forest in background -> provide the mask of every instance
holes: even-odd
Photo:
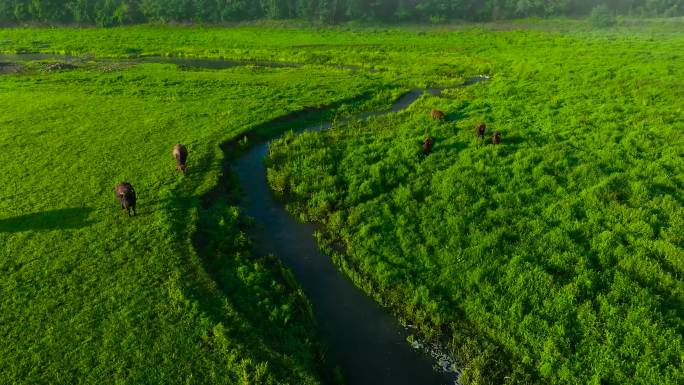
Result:
[[[421,22],[441,23],[452,20],[487,21],[529,17],[555,17],[559,16],[582,17],[592,13],[646,17],[667,17],[684,15],[684,0],[0,0],[0,22],[4,25],[31,22],[54,23],[74,23],[90,25],[110,26],[149,22],[208,22],[212,23],[267,19],[297,19],[325,23],[336,23],[350,21]]]

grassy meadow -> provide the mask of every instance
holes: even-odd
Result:
[[[30,61],[17,73],[0,73],[0,293],[0,383],[154,383],[321,384],[320,353],[305,300],[276,258],[254,258],[244,229],[250,225],[233,202],[239,185],[209,204],[202,200],[219,182],[224,159],[218,145],[276,118],[303,109],[344,102],[335,112],[384,108],[404,89],[429,86],[448,87],[441,96],[424,96],[409,111],[312,134],[288,135],[274,144],[269,159],[269,182],[295,215],[325,224],[324,243],[343,243],[347,252],[334,256],[338,264],[361,287],[429,339],[444,341],[465,367],[464,383],[675,384],[683,382],[684,272],[684,65],[684,23],[639,23],[595,32],[576,22],[530,22],[448,28],[322,28],[251,26],[228,27],[20,28],[0,30],[0,53],[57,53],[85,58],[76,70],[45,72],[45,63]],[[280,61],[303,64],[297,67],[238,66],[226,69],[187,68],[170,64],[103,61],[144,55]],[[139,195],[139,217],[128,219],[114,200],[113,186],[123,180],[131,182]],[[170,148],[180,141],[191,149],[188,174],[175,173]],[[476,141],[473,128],[480,120],[504,134],[499,147]],[[434,137],[437,145],[427,158],[418,154],[425,134]],[[468,76],[491,75],[491,80],[465,88],[454,88]],[[447,112],[445,123],[429,119],[431,107]]]
[[[0,322],[0,383],[8,383],[274,383],[318,383],[316,348],[311,336],[313,326],[296,289],[285,281],[277,263],[251,258],[249,243],[240,229],[240,213],[226,201],[204,209],[199,198],[217,183],[223,155],[217,146],[258,123],[307,107],[357,96],[378,81],[344,71],[311,68],[277,70],[241,67],[224,70],[180,70],[175,65],[145,64],[113,68],[94,63],[75,70],[45,73],[39,63],[27,63],[26,73],[0,76],[0,142],[3,146],[0,207],[1,279]],[[113,185],[124,180],[132,183],[138,194],[138,217],[129,219],[114,200]],[[177,141],[187,144],[191,151],[190,168],[185,176],[176,173],[170,149]],[[215,240],[199,254],[189,241],[199,227]]]
[[[324,222],[329,244],[345,244],[347,252],[336,260],[361,287],[429,337],[448,341],[453,353],[465,361],[464,381],[477,383],[676,384],[684,381],[682,332],[684,328],[684,200],[684,112],[681,101],[684,96],[683,35],[653,38],[634,33],[618,37],[598,34],[560,35],[520,31],[485,35],[488,47],[478,53],[492,61],[492,80],[465,88],[449,89],[439,97],[427,96],[406,112],[317,133],[287,136],[272,145],[269,161],[270,185],[303,220]],[[432,154],[423,157],[420,145],[428,134],[436,140]],[[489,135],[481,142],[474,135],[479,121],[487,122]],[[443,110],[447,116],[445,123],[430,119],[431,108]],[[492,130],[502,131],[503,145],[491,144]]]

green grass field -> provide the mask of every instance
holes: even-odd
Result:
[[[329,243],[343,242],[348,252],[337,260],[360,285],[430,337],[448,340],[455,354],[466,360],[466,378],[492,383],[673,384],[684,382],[682,332],[684,328],[684,200],[684,111],[682,107],[684,66],[680,66],[683,35],[653,38],[637,34],[620,36],[539,34],[526,31],[488,35],[489,58],[509,65],[493,65],[492,80],[468,88],[448,90],[440,97],[425,97],[408,112],[319,133],[287,137],[274,144],[270,158],[270,184],[303,219],[326,223]],[[503,145],[493,146],[489,135],[484,143],[477,141],[474,128],[481,120],[503,133]],[[428,134],[437,140],[432,155],[421,156],[421,142]],[[431,107],[446,111],[447,121],[441,124],[428,117]]]
[[[322,382],[318,349],[304,299],[275,258],[255,259],[244,231],[247,221],[227,196],[205,207],[200,199],[218,183],[223,161],[218,145],[268,121],[294,111],[365,97],[336,111],[383,107],[402,90],[418,86],[454,87],[469,76],[488,74],[492,80],[463,89],[450,88],[439,97],[424,97],[407,112],[314,134],[290,135],[273,146],[269,179],[294,213],[327,224],[326,240],[346,243],[348,253],[335,258],[356,283],[430,339],[445,341],[466,368],[465,383],[677,384],[683,382],[684,140],[684,70],[682,21],[642,23],[596,32],[577,22],[542,22],[450,28],[307,28],[248,26],[230,28],[141,26],[109,29],[0,29],[0,53],[39,52],[110,58],[150,55],[281,61],[308,64],[297,68],[236,67],[217,71],[153,63],[110,66],[94,59],[71,71],[43,72],[43,64],[29,61],[22,72],[0,75],[0,293],[0,383],[148,383],[305,384]],[[114,200],[113,186],[124,179],[134,184],[139,196],[139,217],[128,219]],[[480,145],[474,137],[474,125],[482,120],[503,133],[502,146]],[[179,141],[190,146],[189,174],[175,174],[170,148]],[[433,153],[423,160],[418,151],[427,132],[437,140]],[[448,120],[439,124],[427,116],[433,106],[446,111]],[[203,248],[195,249],[191,237],[203,233]]]
[[[199,197],[216,183],[223,155],[216,146],[254,125],[307,106],[353,97],[376,84],[376,80],[328,68],[278,69],[179,70],[175,65],[143,64],[108,72],[94,64],[77,70],[54,73],[35,71],[0,77],[0,142],[4,149],[0,157],[3,166],[0,211],[1,279],[0,352],[0,383],[251,383],[317,383],[315,341],[308,341],[313,327],[294,289],[286,285],[276,264],[251,258],[248,243],[238,226],[241,221],[237,209],[221,203],[203,215]],[[114,200],[114,183],[130,181],[138,192],[139,217],[129,219]],[[201,218],[208,231],[224,243],[207,249],[207,255],[198,255],[189,241]],[[185,177],[176,173],[170,150],[176,142],[186,143],[191,151],[190,170]]]

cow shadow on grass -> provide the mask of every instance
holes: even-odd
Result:
[[[14,233],[28,231],[43,231],[60,230],[77,229],[85,227],[93,222],[88,220],[93,208],[81,207],[79,208],[66,208],[28,214],[15,217],[0,219],[0,233]]]
[[[446,122],[460,121],[466,118],[467,117],[466,110],[469,105],[469,103],[465,102],[460,108],[456,110],[446,114],[445,119]],[[473,131],[475,130],[473,127]]]
[[[455,153],[457,154],[469,147],[468,146],[468,144],[464,142],[452,142],[450,143],[438,143],[435,147],[435,151],[447,151],[451,154]]]

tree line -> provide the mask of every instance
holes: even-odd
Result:
[[[684,15],[684,0],[0,0],[0,23],[45,22],[91,24],[107,26],[148,22],[225,22],[264,19],[299,19],[327,23],[335,23],[355,20],[393,22],[428,22],[437,23],[454,20],[486,21],[524,17],[581,16],[588,14],[597,7],[610,13],[637,16],[675,16]]]

